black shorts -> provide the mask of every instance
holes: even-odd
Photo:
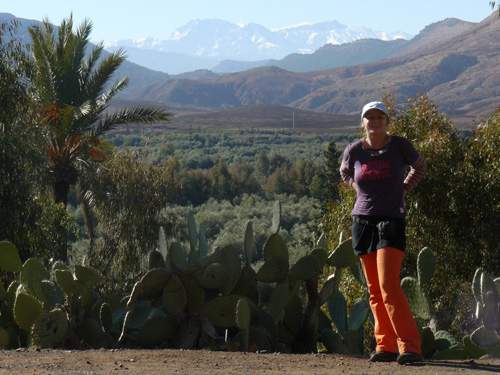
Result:
[[[353,215],[352,232],[352,245],[355,252],[358,256],[361,256],[385,247],[392,247],[404,251],[406,243],[405,228],[405,218],[393,218],[378,216],[369,216]]]

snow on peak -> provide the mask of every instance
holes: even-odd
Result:
[[[178,28],[166,40],[159,40],[149,37],[109,43],[114,46],[145,48],[153,49],[165,52],[171,52],[213,58],[245,60],[279,59],[291,53],[310,53],[326,44],[339,44],[351,42],[364,38],[376,38],[384,40],[409,39],[411,35],[401,32],[376,31],[363,27],[349,27],[334,20],[317,23],[307,22],[274,29],[270,29],[255,23],[233,23],[218,19],[195,19]]]

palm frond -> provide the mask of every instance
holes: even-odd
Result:
[[[47,48],[47,43],[49,43],[46,39],[40,28],[36,27],[29,28],[29,30],[33,43],[33,47],[34,63],[36,67],[36,72],[35,77],[41,98],[44,101],[54,101],[57,99],[56,84],[56,75],[53,70],[52,57],[50,52]]]
[[[88,100],[79,107],[74,118],[74,130],[81,132],[86,131],[93,124],[97,121],[99,117],[108,107],[110,101],[116,93],[125,88],[128,83],[128,78],[126,77],[114,84],[107,92],[102,94],[95,100]]]
[[[116,82],[104,93],[95,100],[88,100],[82,104],[75,110],[74,123],[73,130],[80,132],[85,132],[93,124],[97,121],[100,115],[106,110],[111,99],[128,84],[128,78],[126,77]]]
[[[100,96],[96,102],[102,109],[103,111],[110,101],[116,94],[127,86],[129,81],[128,78],[129,77],[125,77],[120,80],[116,82],[109,88],[107,92],[106,92],[101,95]]]
[[[56,55],[59,62],[64,61],[65,47],[70,37],[72,32],[73,24],[72,14],[70,14],[69,18],[62,21],[58,31],[58,40],[56,46]]]
[[[99,136],[113,128],[119,125],[134,123],[141,124],[148,124],[160,122],[167,122],[171,116],[170,114],[161,109],[148,107],[138,107],[132,108],[125,109],[106,115],[95,124],[92,128],[91,135],[94,136]]]
[[[111,54],[102,60],[98,68],[93,72],[90,75],[85,83],[85,87],[84,91],[87,99],[95,98],[102,93],[107,82],[118,68],[122,64],[125,59],[125,55],[123,50],[119,49],[119,50]]]
[[[58,54],[58,65],[61,71],[60,76],[60,91],[64,96],[60,99],[66,103],[77,106],[84,102],[86,99],[82,92],[81,77],[80,70],[85,57],[85,53],[89,40],[89,36],[92,29],[92,23],[86,19],[75,33],[72,29],[72,22],[68,22],[64,29],[59,34],[65,34],[60,40],[60,44],[58,44],[58,50],[61,49],[61,54]]]
[[[102,53],[104,46],[102,42],[100,42],[90,51],[87,58],[82,63],[80,67],[80,85],[83,87],[87,81],[96,63],[99,59]]]
[[[72,55],[67,57],[71,62],[71,70],[80,80],[80,69],[84,61],[85,56],[87,47],[89,42],[89,37],[93,27],[92,22],[89,20],[85,19],[83,23],[79,27],[75,34],[72,35]]]

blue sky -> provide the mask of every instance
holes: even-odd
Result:
[[[93,41],[107,41],[148,36],[161,39],[167,38],[175,29],[196,18],[218,18],[233,22],[254,22],[270,28],[277,28],[304,22],[315,22],[335,20],[350,26],[362,26],[381,31],[402,31],[415,34],[428,24],[450,17],[476,22],[488,16],[491,12],[488,0],[419,0],[415,1],[401,0],[357,0],[351,1],[339,0],[185,0],[84,0],[0,0],[0,12],[11,13],[19,17],[40,20],[47,16],[51,22],[57,24],[72,11],[77,23],[88,17],[94,22]]]

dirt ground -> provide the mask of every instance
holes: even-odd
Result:
[[[267,354],[174,350],[99,350],[77,351],[49,350],[35,351],[17,350],[19,351],[0,351],[0,374],[18,375],[27,374],[54,375],[58,374],[73,375],[122,374],[135,375],[172,374],[201,374],[205,375],[226,374],[284,374],[288,375],[301,374],[389,374],[393,375],[400,374],[485,374],[500,373],[500,359],[482,359],[474,361],[430,361],[421,366],[401,366],[396,363],[370,363],[364,358],[351,357],[331,354],[294,355],[273,353]]]

